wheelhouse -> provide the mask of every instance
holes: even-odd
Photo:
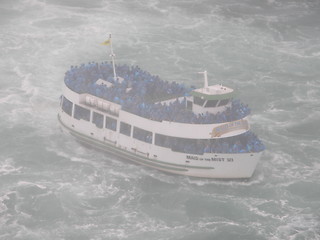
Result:
[[[212,86],[207,86],[203,88],[196,89],[191,92],[192,98],[191,102],[193,103],[192,106],[192,111],[197,114],[211,113],[215,114],[219,112],[223,112],[228,107],[230,107],[235,94],[234,90],[230,88],[220,85],[214,85]]]

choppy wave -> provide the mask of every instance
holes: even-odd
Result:
[[[228,239],[320,239],[319,162],[320,148],[319,134],[320,52],[318,24],[320,4],[316,1],[275,0],[261,1],[246,0],[242,1],[170,1],[148,0],[136,1],[62,1],[22,0],[16,1],[2,0],[0,10],[1,83],[0,96],[1,121],[0,194],[0,239]],[[81,145],[70,136],[61,133],[56,116],[64,73],[70,66],[93,61],[100,62],[108,59],[107,49],[99,45],[110,31],[113,35],[117,62],[138,65],[165,80],[182,82],[198,86],[202,85],[202,81],[196,73],[206,69],[211,83],[221,83],[237,89],[241,98],[251,106],[253,114],[250,119],[254,130],[264,142],[267,148],[251,180],[227,181],[191,178],[166,174],[121,160]]]

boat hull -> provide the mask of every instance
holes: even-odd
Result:
[[[92,147],[109,153],[139,164],[169,173],[202,178],[238,179],[243,178],[250,178],[253,174],[257,164],[261,156],[261,153],[243,153],[233,154],[207,153],[199,155],[175,152],[170,149],[156,146],[152,144],[139,145],[134,140],[117,135],[109,137],[107,130],[100,131],[80,120],[75,119],[60,111],[58,115],[58,119],[61,125],[63,130],[67,132],[83,143]],[[142,148],[145,152],[141,151]]]

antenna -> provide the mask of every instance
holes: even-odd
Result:
[[[206,70],[203,72],[198,72],[199,74],[203,74],[204,76],[204,88],[208,88],[208,82],[207,71]]]

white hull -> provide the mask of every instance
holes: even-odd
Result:
[[[170,173],[189,176],[205,178],[221,178],[225,179],[238,178],[250,178],[253,174],[262,152],[256,153],[222,154],[206,153],[199,155],[175,152],[170,149],[143,142],[107,129],[100,129],[90,122],[75,119],[60,110],[58,118],[64,130],[68,132],[79,140],[93,147],[113,154],[134,162]]]

